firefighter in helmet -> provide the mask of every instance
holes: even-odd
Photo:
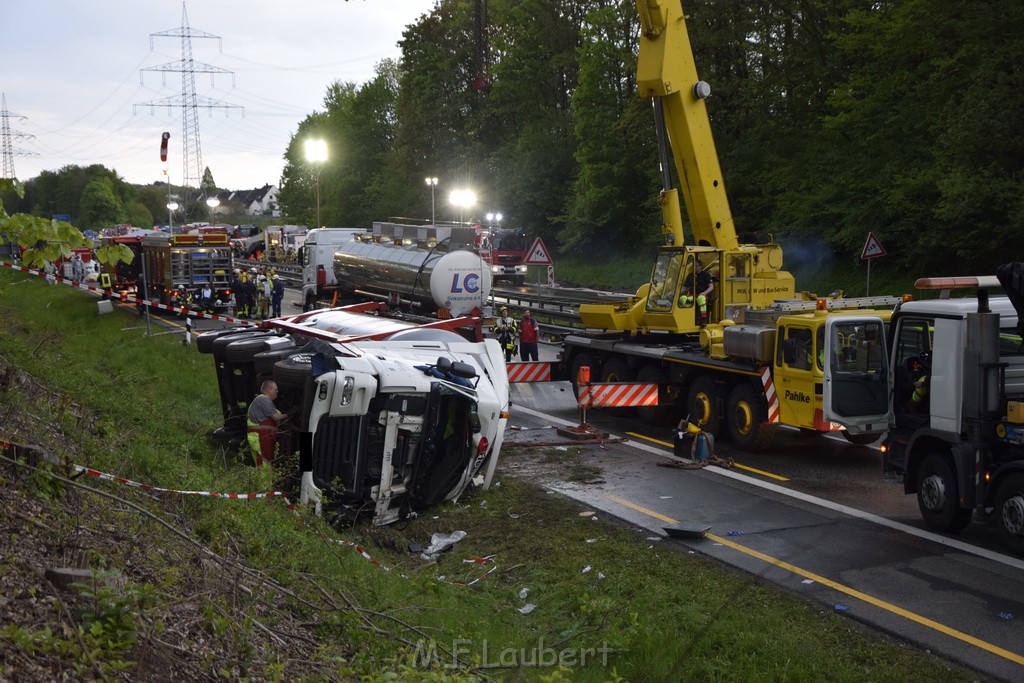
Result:
[[[506,362],[511,362],[512,357],[516,350],[516,339],[518,332],[518,324],[516,320],[510,316],[508,308],[503,305],[500,310],[500,315],[496,320],[492,330],[497,337],[505,354]]]

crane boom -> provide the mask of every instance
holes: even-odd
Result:
[[[699,80],[680,2],[662,2],[658,0],[637,0],[641,29],[637,71],[638,92],[641,96],[653,98],[658,125],[659,147],[663,152],[670,146],[678,172],[695,244],[733,250],[738,243],[704,98],[710,93],[710,86]],[[673,235],[672,245],[683,245],[682,227],[673,217],[678,214],[678,197],[668,181],[668,169],[663,158],[663,171],[666,180],[661,199],[666,230]],[[674,201],[676,207],[673,211],[670,203]]]
[[[792,297],[796,286],[791,274],[782,270],[782,248],[777,244],[740,244],[728,202],[705,101],[711,86],[699,79],[686,26],[682,0],[636,0],[641,26],[637,67],[638,94],[653,100],[663,186],[659,197],[666,245],[659,248],[650,281],[638,288],[635,295],[620,303],[582,304],[578,311],[586,328],[629,332],[660,331],[686,335],[699,332],[704,326],[733,318],[747,308],[766,308],[778,298]],[[686,245],[679,197],[681,190],[694,240]],[[676,168],[680,189],[672,187],[670,156]]]

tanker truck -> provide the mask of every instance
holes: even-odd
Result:
[[[233,444],[244,443],[247,408],[265,380],[274,379],[279,388],[276,406],[290,418],[282,423],[274,469],[292,478],[302,502],[311,502],[334,523],[352,523],[365,519],[379,526],[415,516],[433,504],[456,499],[473,486],[489,487],[499,455],[509,411],[509,386],[502,352],[496,340],[483,340],[478,318],[448,319],[419,326],[389,317],[386,304],[371,301],[338,309],[322,310],[266,321],[261,329],[230,329],[205,333],[196,340],[200,352],[213,354],[225,424],[214,433]]]
[[[303,270],[302,309],[308,313],[324,303],[336,304],[338,299],[381,300],[396,308],[441,316],[480,313],[486,305],[491,293],[492,277],[488,263],[474,250],[476,234],[472,227],[411,225],[376,221],[371,230],[344,228],[315,229],[308,233],[300,257]]]

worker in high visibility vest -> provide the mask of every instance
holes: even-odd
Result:
[[[265,380],[261,386],[261,393],[255,397],[249,406],[247,413],[247,438],[256,466],[260,467],[265,464],[272,464],[277,440],[278,424],[288,416],[278,410],[274,403],[278,393],[278,385],[272,380]]]

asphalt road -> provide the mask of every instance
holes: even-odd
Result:
[[[726,443],[716,445],[718,456],[733,456],[742,467],[681,470],[657,466],[671,458],[670,433],[658,433],[638,421],[590,411],[586,422],[628,442],[586,447],[585,463],[602,468],[601,484],[551,482],[549,486],[585,504],[664,537],[663,543],[694,551],[749,572],[885,632],[942,655],[996,680],[1024,680],[1024,559],[1004,554],[991,527],[974,525],[955,537],[928,532],[920,521],[915,497],[903,495],[902,486],[883,480],[877,450],[828,437],[808,436],[795,431],[781,432],[773,449],[757,456],[732,451]],[[568,383],[514,385],[511,425],[529,428],[579,425],[579,415]],[[711,526],[708,538],[691,540],[669,539],[662,528],[674,522]],[[529,429],[508,434],[509,443],[539,433],[550,439],[551,430]]]

